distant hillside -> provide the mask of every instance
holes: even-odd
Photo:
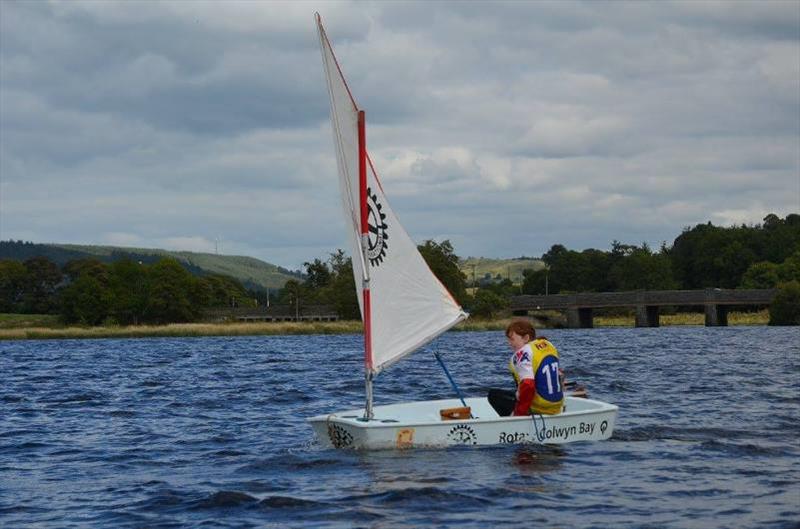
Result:
[[[0,259],[9,259],[21,261],[37,256],[43,256],[61,266],[72,260],[92,257],[106,263],[125,258],[146,263],[152,263],[165,256],[176,258],[183,266],[196,275],[219,273],[231,276],[239,280],[246,288],[281,288],[288,279],[299,278],[300,274],[252,257],[219,255],[206,253],[180,252],[157,249],[65,244],[40,244],[17,241],[0,241]],[[472,284],[474,264],[475,280],[480,281],[488,273],[492,279],[498,276],[505,278],[510,275],[512,282],[519,285],[523,279],[522,272],[526,269],[539,270],[544,264],[538,259],[525,258],[507,259],[496,259],[477,257],[469,257],[460,261],[460,269],[466,275],[468,285]]]
[[[215,254],[187,252],[178,252],[155,249],[63,244],[39,244],[17,241],[0,241],[0,259],[9,259],[21,261],[37,256],[43,256],[61,266],[72,260],[87,258],[95,258],[103,262],[112,262],[125,258],[146,263],[152,263],[163,257],[172,257],[182,263],[188,270],[197,275],[216,273],[228,275],[238,279],[245,287],[253,289],[281,288],[288,279],[299,277],[299,274],[252,257],[219,255]]]
[[[465,274],[468,285],[471,285],[473,280],[473,265],[474,267],[474,277],[478,282],[488,274],[491,278],[495,278],[499,275],[504,279],[510,277],[513,283],[520,284],[523,280],[523,271],[527,269],[538,270],[544,267],[544,263],[538,259],[527,258],[505,259],[494,259],[478,257],[469,257],[460,261],[460,269]]]

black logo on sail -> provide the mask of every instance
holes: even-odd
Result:
[[[368,248],[367,255],[371,265],[376,267],[380,265],[386,255],[388,247],[387,241],[388,237],[387,230],[388,226],[385,222],[386,215],[382,211],[382,206],[377,200],[377,194],[372,193],[371,188],[367,188],[368,228]]]

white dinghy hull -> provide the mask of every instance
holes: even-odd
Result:
[[[465,403],[471,408],[473,418],[460,420],[441,420],[440,410],[462,406],[458,399],[414,402],[379,406],[374,407],[374,420],[363,421],[364,408],[326,415],[319,415],[308,419],[322,447],[364,450],[428,447],[443,447],[454,445],[540,444],[561,444],[579,441],[596,441],[610,438],[613,432],[618,411],[617,406],[599,401],[566,396],[565,411],[557,415],[539,415],[524,417],[500,417],[485,398],[468,398]]]

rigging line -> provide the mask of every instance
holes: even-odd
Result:
[[[443,361],[438,351],[434,352],[435,357],[444,371],[447,377],[457,394],[463,406],[467,407],[464,397],[459,388]],[[473,416],[470,412],[470,418],[473,418]]]
[[[534,426],[536,437],[538,441],[543,442],[545,438],[546,424],[544,418],[542,414],[532,413],[531,416]],[[540,435],[536,419],[537,414],[540,417],[542,425],[542,432]]]

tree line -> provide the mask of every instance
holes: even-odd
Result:
[[[248,306],[256,304],[254,298],[236,279],[218,274],[195,276],[174,259],[163,258],[151,264],[125,259],[108,264],[92,258],[73,260],[60,267],[45,257],[37,256],[24,261],[0,260],[0,312],[48,314],[58,314],[64,322],[91,325],[110,323],[125,325],[145,323],[154,324],[197,321],[206,308],[225,306]]]
[[[555,244],[542,258],[546,266],[542,270],[526,272],[522,291],[532,294],[544,294],[548,281],[549,293],[595,291],[621,291],[643,289],[659,290],[715,288],[775,288],[778,283],[798,279],[797,269],[800,249],[800,215],[790,214],[784,220],[770,213],[761,225],[750,226],[719,227],[708,223],[685,229],[669,247],[664,243],[658,251],[653,251],[646,243],[640,246],[626,245],[614,240],[611,251],[589,249],[578,252]]]
[[[343,250],[339,249],[324,261],[318,258],[304,264],[305,272],[303,281],[289,280],[277,296],[278,303],[292,304],[298,299],[307,304],[332,306],[341,319],[360,319],[357,289],[354,281],[352,259],[345,254]],[[459,258],[455,253],[452,244],[447,240],[440,243],[430,240],[418,245],[418,249],[433,272],[456,299],[463,304],[469,301],[464,280],[464,276],[459,267]]]
[[[783,320],[800,324],[800,215],[790,214],[783,218],[770,213],[761,224],[721,227],[708,223],[685,229],[669,246],[664,242],[656,252],[647,245],[627,245],[614,240],[610,251],[591,249],[575,251],[556,243],[542,257],[544,269],[524,271],[522,284],[514,284],[508,279],[469,285],[459,266],[460,259],[450,241],[426,241],[417,247],[433,272],[463,306],[476,317],[493,317],[507,308],[513,295],[627,291],[641,289],[658,290],[712,288],[781,288],[775,310],[784,312]],[[23,262],[0,260],[0,312],[58,313],[65,322],[93,325],[106,322],[125,324],[197,321],[207,308],[264,305],[270,299],[279,304],[328,305],[343,319],[358,319],[360,314],[351,258],[339,249],[324,260],[317,258],[304,264],[303,278],[289,280],[283,288],[273,293],[245,289],[237,279],[216,274],[197,276],[186,270],[177,260],[165,258],[151,264],[124,259],[107,265],[95,259],[76,259],[60,268],[44,257],[33,257]]]
[[[769,213],[761,224],[726,227],[715,226],[710,222],[685,229],[669,246],[663,243],[658,251],[653,251],[646,243],[640,246],[623,244],[615,240],[610,251],[589,249],[578,252],[556,244],[541,257],[545,264],[545,269],[525,272],[521,292],[528,294],[587,292],[608,292],[644,289],[656,290],[716,288],[780,288],[779,298],[775,302],[783,307],[786,302],[800,306],[800,215],[790,214],[783,218]],[[789,311],[788,319],[800,325],[800,307]]]

